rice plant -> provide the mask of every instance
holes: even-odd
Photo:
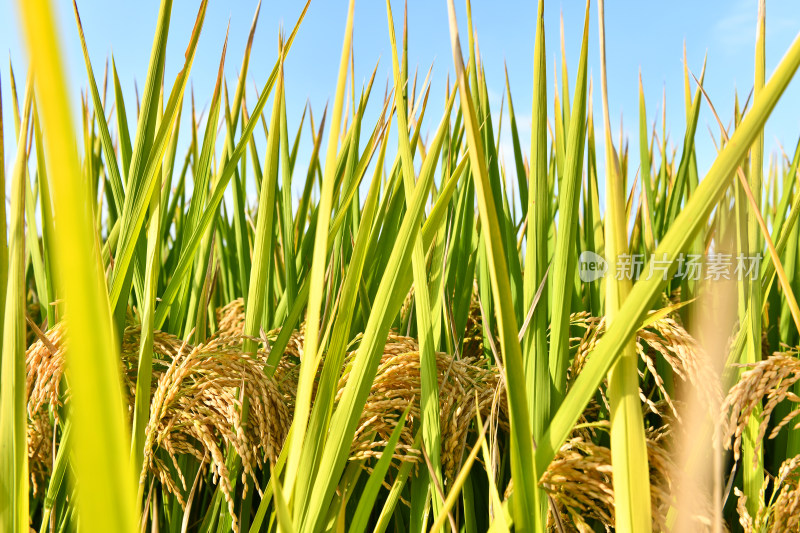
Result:
[[[686,131],[671,132],[679,147],[668,146],[665,108],[655,122],[639,77],[638,170],[629,165],[628,139],[615,142],[611,132],[603,0],[586,2],[579,58],[570,93],[568,65],[547,63],[544,0],[538,3],[530,94],[513,94],[506,70],[506,109],[490,109],[489,86],[468,1],[465,21],[446,0],[453,65],[445,94],[431,95],[431,84],[408,74],[408,19],[385,1],[391,72],[383,97],[374,95],[377,70],[360,86],[353,71],[355,1],[349,1],[336,83],[329,108],[303,110],[299,125],[288,122],[285,64],[302,32],[310,0],[287,31],[279,31],[274,62],[250,61],[260,3],[248,35],[226,35],[210,100],[199,113],[190,84],[199,38],[206,25],[207,0],[189,14],[187,4],[161,0],[142,96],[126,103],[113,57],[103,76],[88,54],[93,29],[82,25],[78,1],[72,3],[87,76],[68,81],[53,7],[48,0],[19,0],[18,9],[30,62],[24,87],[10,68],[0,79],[14,118],[0,116],[0,182],[10,202],[0,202],[0,319],[2,334],[0,393],[0,532],[116,531],[220,532],[301,531],[791,531],[800,529],[800,313],[795,295],[800,289],[800,149],[765,157],[764,125],[800,65],[800,36],[767,79],[765,65],[765,0],[758,0],[753,90],[730,110],[716,109],[699,73],[685,65]],[[701,108],[711,110],[718,153],[706,175],[699,174],[695,144]],[[513,98],[532,98],[531,148],[522,146]],[[236,81],[224,77],[228,41],[246,42]],[[188,43],[173,43],[169,23],[174,16],[196,17]],[[164,74],[167,45],[185,47],[182,67],[173,81]],[[507,112],[514,158],[503,159],[495,126]],[[86,89],[77,117],[65,90],[71,82]],[[588,72],[589,51],[601,55],[599,79]],[[260,88],[246,82],[254,69],[268,78]],[[441,116],[428,111],[429,98],[444,99]],[[14,155],[2,153],[6,134],[17,141]],[[595,23],[599,42],[588,38]]]

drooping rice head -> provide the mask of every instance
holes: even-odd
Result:
[[[737,497],[737,510],[739,517],[739,521],[745,533],[753,533],[763,531],[800,531],[800,455],[785,460],[780,466],[778,475],[775,479],[767,475],[759,493],[759,500],[756,515],[752,516],[746,506],[747,498],[738,488],[734,488],[734,492]],[[770,499],[766,498],[770,483],[773,484]]]
[[[548,516],[548,530],[555,531],[561,530],[585,532],[595,531],[591,524],[599,524],[611,531],[615,523],[615,504],[610,449],[584,438],[576,432],[563,445],[543,476],[541,482],[550,500]],[[674,489],[671,474],[674,468],[669,448],[669,433],[665,431],[647,431],[648,462],[650,467],[651,496],[653,531],[667,531],[666,517],[673,502]],[[697,517],[696,523],[710,529],[710,505],[706,505],[709,510],[708,516]],[[506,489],[505,497],[510,496],[513,491],[513,480]],[[559,516],[553,514],[555,508]]]
[[[477,298],[477,289],[471,303],[467,317],[466,326],[462,343],[462,353],[464,358],[479,358],[484,355],[483,336],[483,324],[480,307]]]
[[[216,337],[230,337],[242,335],[244,329],[245,315],[245,308],[243,298],[237,298],[224,306],[216,310],[217,332]]]
[[[453,479],[460,466],[470,428],[476,412],[475,397],[477,393],[480,412],[484,419],[492,414],[492,402],[498,402],[499,423],[507,430],[506,398],[499,386],[500,377],[496,367],[483,357],[481,316],[477,303],[473,303],[469,316],[463,345],[465,349],[461,359],[455,359],[445,354],[437,353],[437,360],[442,438],[442,465],[446,483]],[[390,333],[350,451],[350,460],[379,458],[391,434],[407,406],[411,404],[407,421],[394,454],[396,460],[417,462],[421,460],[420,452],[412,447],[414,435],[420,421],[420,381],[419,348],[415,339]],[[290,337],[274,378],[291,413],[293,408],[304,338],[302,324]],[[239,299],[217,310],[220,338],[235,339],[243,326],[243,305]],[[360,336],[356,336],[351,345],[352,350],[345,357],[343,374],[340,378],[337,400],[342,393]],[[274,340],[279,331],[266,333],[267,339]],[[268,354],[260,352],[265,362]]]
[[[350,456],[352,460],[379,456],[406,407],[411,404],[407,421],[394,456],[401,460],[420,461],[419,450],[413,449],[413,438],[420,421],[420,359],[417,342],[413,338],[391,335],[388,339],[356,433]],[[471,425],[477,411],[485,419],[490,416],[500,377],[496,369],[485,359],[464,358],[459,360],[438,352],[437,360],[441,438],[441,451],[443,474],[446,484],[452,480],[460,467]],[[348,378],[348,363],[356,353],[352,351],[348,356],[340,383],[338,399]],[[503,425],[507,419],[504,396],[501,402],[503,414],[501,420]]]
[[[700,393],[706,405],[718,405],[722,397],[722,392],[714,384],[718,382],[706,355],[699,343],[684,329],[676,318],[669,316],[657,319],[637,332],[635,345],[637,353],[644,364],[646,370],[640,373],[640,383],[647,383],[649,377],[661,400],[654,400],[651,391],[640,390],[640,398],[646,410],[658,416],[680,418],[675,399],[670,394],[658,369],[658,359],[665,361],[671,369],[673,376],[697,389]],[[568,388],[582,369],[589,354],[593,351],[605,332],[605,319],[592,317],[585,313],[576,313],[571,316],[571,325],[586,329],[582,338],[574,338],[571,343],[575,351],[575,355],[568,373]],[[604,383],[600,391],[606,412],[609,412],[605,392],[608,383]]]
[[[156,331],[154,339],[153,382],[150,418],[146,430],[145,473],[150,473],[184,505],[187,483],[177,465],[177,457],[186,453],[211,466],[214,481],[220,483],[229,505],[234,505],[222,451],[231,446],[240,455],[245,475],[253,476],[267,461],[275,463],[290,423],[290,413],[275,382],[264,373],[262,361],[242,353],[238,346],[242,341],[233,338],[217,339],[196,347],[182,342],[172,335]],[[53,455],[53,427],[61,415],[62,406],[69,400],[69,390],[61,390],[64,365],[64,324],[60,323],[32,346],[27,352],[28,374],[29,457],[35,493],[49,474]],[[125,329],[121,355],[121,372],[128,394],[131,413],[137,371],[140,330],[137,325]],[[242,395],[249,399],[248,424],[242,424]]]
[[[652,504],[653,530],[665,530],[667,512],[674,504],[673,451],[668,448],[666,437],[681,427],[678,403],[670,394],[659,371],[659,360],[667,364],[675,378],[698,390],[706,405],[719,405],[722,396],[707,357],[699,344],[681,325],[677,318],[662,316],[637,332],[635,346],[644,368],[640,373],[640,398],[645,412],[657,415],[658,425],[646,428]],[[569,525],[579,531],[590,531],[588,517],[612,529],[614,522],[613,484],[611,477],[610,449],[597,444],[597,434],[608,429],[609,408],[604,381],[599,391],[599,399],[588,404],[571,439],[564,445],[544,476],[543,483],[562,514],[561,525]],[[569,340],[574,356],[568,375],[568,386],[574,381],[605,332],[605,319],[593,317],[586,312],[571,315],[572,330],[584,333]],[[711,503],[698,506],[709,511],[693,518],[693,523],[711,530]],[[556,528],[551,509],[551,525]]]
[[[800,413],[800,397],[792,390],[800,378],[800,361],[797,349],[784,352],[778,352],[759,362],[743,366],[748,369],[743,372],[739,380],[729,391],[722,405],[722,411],[726,416],[720,426],[724,443],[727,449],[732,449],[735,461],[740,458],[743,432],[752,414],[757,406],[762,406],[757,443],[754,453],[758,453],[765,437],[772,439],[776,437],[782,428],[793,422]],[[784,400],[791,402],[792,406],[789,411],[773,428],[768,436],[766,435],[773,411]],[[800,420],[792,426],[793,431],[800,428]]]
[[[250,476],[256,481],[256,473],[268,462],[274,466],[290,424],[290,416],[282,395],[272,379],[263,373],[263,363],[220,340],[212,340],[205,344],[194,347],[185,344],[171,361],[159,361],[159,376],[151,403],[151,412],[146,431],[145,466],[184,504],[183,497],[192,481],[183,479],[176,458],[181,455],[191,455],[201,462],[209,461],[214,483],[219,483],[231,512],[235,516],[230,474],[225,463],[225,449],[233,448],[242,460],[243,478]],[[172,471],[158,452],[162,450],[169,457],[181,483],[178,487]],[[247,423],[243,421],[243,401],[246,396],[249,405]]]

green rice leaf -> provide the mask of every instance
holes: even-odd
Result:
[[[84,530],[130,532],[136,531],[137,516],[134,500],[135,482],[128,458],[129,439],[119,373],[119,351],[113,340],[111,313],[100,260],[100,247],[93,229],[87,184],[81,179],[67,94],[61,89],[67,85],[61,60],[55,23],[49,1],[24,2],[21,7],[24,31],[33,67],[37,74],[37,92],[44,129],[48,164],[59,169],[59,179],[53,181],[53,197],[57,262],[72,265],[69,270],[59,270],[59,286],[63,293],[69,319],[67,358],[67,373],[72,394],[72,420],[74,431],[74,464],[77,480],[77,503]]]
[[[494,248],[502,242],[499,223],[486,169],[483,165],[483,149],[478,136],[478,124],[465,74],[458,35],[453,2],[449,0],[448,6],[451,40],[461,102],[464,115],[472,170],[476,173],[476,182],[480,220],[489,236],[485,241],[491,279],[492,291],[497,313],[497,319],[508,387],[511,434],[511,469],[518,496],[514,498],[514,509],[515,523],[522,532],[531,528],[537,512],[534,497],[536,486],[536,476],[533,469],[532,436],[527,409],[527,397],[521,348],[517,337],[518,333],[517,321],[513,311],[507,303],[512,301],[504,253]]]
[[[609,385],[611,458],[614,483],[615,521],[616,528],[621,531],[651,531],[650,470],[648,464],[647,445],[639,395],[638,357],[633,341],[629,341],[623,348],[618,361],[612,366],[608,376]],[[628,243],[624,180],[611,135],[608,102],[604,7],[604,0],[599,0],[598,5],[601,64],[601,77],[605,140],[606,196],[605,231],[605,250],[611,272],[617,272],[620,259],[629,254]],[[623,276],[610,275],[605,278],[605,307],[607,324],[613,325],[618,313],[631,291],[632,281]]]
[[[0,399],[0,470],[2,477],[0,488],[4,500],[3,511],[0,515],[0,526],[5,532],[28,532],[29,493],[26,393],[26,352],[25,227],[25,220],[27,148],[33,91],[33,78],[30,72],[28,79],[11,185],[11,202],[8,250],[8,269],[3,318],[2,353]]]

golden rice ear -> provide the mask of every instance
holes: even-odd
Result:
[[[710,366],[702,348],[697,341],[686,331],[677,318],[666,316],[654,320],[638,331],[636,339],[636,350],[648,373],[652,375],[654,384],[664,400],[654,402],[640,389],[640,395],[647,410],[660,416],[666,414],[659,407],[663,405],[668,408],[671,417],[679,417],[674,400],[668,392],[664,384],[664,377],[659,374],[656,359],[661,358],[669,365],[674,376],[698,388],[703,396],[707,405],[717,405],[723,395],[713,378],[713,370]],[[571,326],[585,329],[584,335],[578,339],[572,339],[575,353],[571,366],[568,372],[569,386],[585,366],[587,355],[592,352],[606,331],[606,323],[604,318],[592,317],[583,312],[573,314],[570,318]]]
[[[484,338],[483,331],[483,322],[477,294],[476,286],[473,290],[473,295],[468,313],[466,326],[462,343],[462,353],[464,358],[481,358],[484,354],[484,349],[483,342]]]
[[[216,317],[218,329],[216,336],[221,338],[242,335],[244,329],[245,311],[243,298],[237,298],[224,306],[216,310]]]
[[[727,414],[720,427],[726,448],[733,450],[735,460],[739,459],[741,453],[742,435],[751,415],[758,406],[763,406],[760,417],[756,454],[763,443],[772,413],[780,402],[787,400],[795,404],[794,408],[776,424],[768,437],[773,439],[782,428],[794,420],[800,413],[800,397],[792,390],[794,384],[800,381],[800,361],[796,350],[785,352],[779,352],[762,361],[744,367],[749,369],[743,373],[739,381],[731,388],[722,405],[722,412]]]
[[[734,488],[734,493],[737,497],[737,504],[736,509],[740,524],[745,533],[760,531],[797,531],[800,527],[800,455],[785,460],[781,465],[776,478],[766,477],[759,492],[759,497],[754,515],[748,511],[748,498],[738,487]],[[765,497],[772,481],[772,488],[770,498]]]
[[[782,463],[773,489],[775,496],[769,510],[765,515],[770,522],[768,527],[773,531],[795,531],[800,530],[800,455],[788,459]]]
[[[47,481],[51,475],[52,467],[52,458],[53,428],[47,412],[40,412],[33,418],[29,420],[27,431],[28,441],[28,460],[31,486],[33,494],[37,496],[42,495],[47,486]]]
[[[412,286],[408,292],[401,306],[400,311],[400,316],[402,323],[406,323],[413,307],[414,301],[414,287]]]
[[[60,384],[64,369],[64,362],[62,345],[65,329],[62,322],[61,322],[30,345],[26,353],[26,383],[28,426],[27,430],[28,440],[28,456],[31,484],[35,494],[39,494],[51,472],[53,456],[53,423],[58,423],[60,417],[61,397]]]
[[[402,413],[409,407],[408,419],[394,453],[399,461],[420,462],[419,450],[413,447],[414,433],[418,428],[420,417],[420,360],[417,342],[412,338],[389,334],[377,373],[366,402],[350,453],[351,459],[379,458]],[[499,399],[499,408],[494,409],[499,425],[507,430],[507,409],[503,390],[499,391],[500,377],[497,369],[486,361],[470,358],[455,359],[448,355],[440,353],[436,355],[439,389],[440,425],[442,432],[442,462],[445,484],[451,483],[461,465],[472,420],[479,409],[483,418],[492,415],[494,404]],[[356,353],[352,351],[345,362],[345,371],[340,379],[339,390],[341,392],[348,377],[348,363]],[[478,405],[474,404],[477,393]]]
[[[593,531],[589,524],[593,519],[610,529],[614,527],[615,509],[610,449],[575,435],[563,445],[540,482],[551,498],[554,505],[549,508],[548,527],[556,528],[556,518],[553,514],[555,508],[561,524],[573,527],[578,531]],[[674,467],[668,447],[669,430],[647,431],[647,447],[651,489],[652,527],[654,531],[667,531],[667,514],[674,505],[672,472]],[[703,515],[694,517],[700,531],[711,531],[711,502],[702,502],[699,508],[707,510]],[[506,489],[505,498],[509,497],[513,491],[513,480]]]
[[[212,340],[208,344],[194,347],[167,333],[156,332],[153,341],[154,358],[153,363],[154,390],[145,451],[146,468],[142,473],[150,472],[183,504],[187,487],[176,461],[177,455],[190,454],[202,462],[210,462],[213,474],[218,478],[229,505],[234,504],[222,451],[228,446],[233,447],[242,458],[245,474],[252,476],[268,462],[274,465],[290,425],[290,412],[276,383],[263,372],[263,360],[241,353],[241,338],[229,337]],[[38,491],[51,470],[53,431],[52,415],[57,423],[62,402],[69,401],[69,393],[60,391],[64,366],[64,339],[66,327],[62,321],[30,347],[27,353],[27,366],[29,458],[34,491]],[[122,371],[129,393],[135,390],[135,372],[141,332],[138,325],[125,329],[122,344]],[[241,399],[235,392],[241,387],[250,400],[249,420],[246,425],[241,422]]]
[[[26,380],[27,396],[29,460],[31,467],[31,481],[36,491],[40,488],[38,484],[49,476],[53,457],[53,426],[59,423],[63,404],[69,401],[71,391],[63,389],[62,377],[64,373],[64,340],[66,336],[66,324],[63,320],[45,333],[35,332],[38,340],[29,347],[26,354]],[[121,354],[121,373],[130,401],[135,390],[135,371],[137,364],[140,330],[140,326],[130,326],[124,331]],[[153,342],[154,357],[154,375],[157,379],[166,367],[178,354],[183,343],[173,335],[156,331]]]
[[[742,528],[745,533],[752,533],[756,531],[754,527],[754,521],[747,508],[747,497],[738,487],[734,487],[734,493],[737,498],[737,505],[736,509],[739,518],[739,522]]]
[[[26,353],[26,360],[27,376],[26,387],[28,399],[28,416],[33,419],[42,408],[51,408],[58,421],[59,393],[59,385],[63,371],[64,358],[62,348],[65,328],[63,322],[58,324],[30,346]]]
[[[223,449],[233,448],[242,460],[243,474],[256,479],[256,471],[275,463],[290,425],[290,413],[277,386],[263,371],[262,362],[219,340],[213,340],[206,344],[195,347],[185,346],[160,377],[151,403],[151,416],[146,429],[145,464],[154,475],[183,503],[183,494],[187,489],[186,480],[179,478],[181,490],[163,459],[167,456],[175,466],[177,455],[189,454],[201,461],[210,461],[212,474],[219,482],[232,516],[235,510],[229,472],[226,468]],[[242,398],[245,394],[250,401],[247,423],[243,423]],[[163,450],[164,454],[157,454],[157,450]]]
[[[665,388],[663,377],[659,375],[654,357],[662,357],[671,368],[674,375],[698,390],[706,405],[718,405],[722,398],[722,392],[719,387],[716,375],[702,347],[672,315],[656,320],[651,324],[639,331],[637,342],[637,351],[646,364],[648,370],[652,375],[657,386],[675,417],[679,418],[677,410],[672,399]]]

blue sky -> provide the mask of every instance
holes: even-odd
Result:
[[[680,144],[685,126],[682,59],[685,41],[690,69],[699,75],[704,55],[708,54],[706,88],[725,122],[732,114],[735,87],[744,99],[752,86],[757,0],[640,2],[609,0],[606,7],[610,107],[614,139],[618,138],[622,114],[624,134],[631,144],[631,175],[638,165],[638,75],[641,68],[647,102],[648,122],[661,117],[662,90],[666,89],[667,123],[672,145]],[[473,15],[488,82],[495,121],[505,92],[503,66],[507,61],[515,109],[525,152],[529,145],[533,45],[536,15],[535,2],[473,0]],[[327,101],[333,98],[347,7],[347,0],[314,0],[285,64],[289,129],[295,129],[306,100],[310,101],[317,121]],[[145,76],[159,4],[156,0],[129,2],[78,0],[95,73],[101,77],[105,60],[113,52],[124,89],[129,113],[134,113],[134,79],[141,85]],[[211,0],[191,76],[199,108],[209,103],[228,20],[231,29],[225,73],[230,86],[235,85],[247,35],[257,0]],[[409,65],[412,72],[417,65],[421,79],[433,63],[431,102],[426,120],[428,131],[433,131],[440,118],[446,77],[453,72],[445,1],[409,1]],[[373,0],[356,1],[354,36],[356,83],[366,80],[380,57],[369,118],[377,117],[386,80],[391,78],[391,60],[384,2]],[[278,28],[290,29],[302,9],[303,1],[263,2],[250,67],[248,87],[263,85],[276,59]],[[559,18],[563,13],[571,85],[576,73],[585,5],[582,1],[564,0],[545,3],[550,112],[552,116],[554,67],[560,59]],[[767,2],[767,74],[771,72],[800,29],[800,8],[795,0],[771,0]],[[777,151],[780,142],[790,153],[800,135],[800,82],[794,80],[766,127],[767,151]],[[167,78],[171,84],[182,64],[184,52],[195,17],[198,1],[175,0],[168,45]],[[58,0],[60,28],[70,75],[70,90],[77,108],[81,88],[85,88],[85,73],[70,1]],[[0,50],[9,54],[22,92],[27,60],[18,25],[19,17],[14,0],[0,0]],[[706,108],[701,114],[697,137],[698,164],[702,176],[709,167],[716,153],[706,126],[717,127]],[[7,168],[13,159],[13,132],[8,66],[1,67]],[[590,71],[596,81],[595,110],[600,106],[597,7],[593,1],[590,14]],[[514,171],[509,136],[500,139],[510,176]],[[466,25],[463,2],[456,1],[462,33]],[[393,1],[396,23],[402,24],[402,2]],[[300,161],[310,152],[310,146],[301,147]],[[597,127],[602,128],[599,112],[595,111]]]

